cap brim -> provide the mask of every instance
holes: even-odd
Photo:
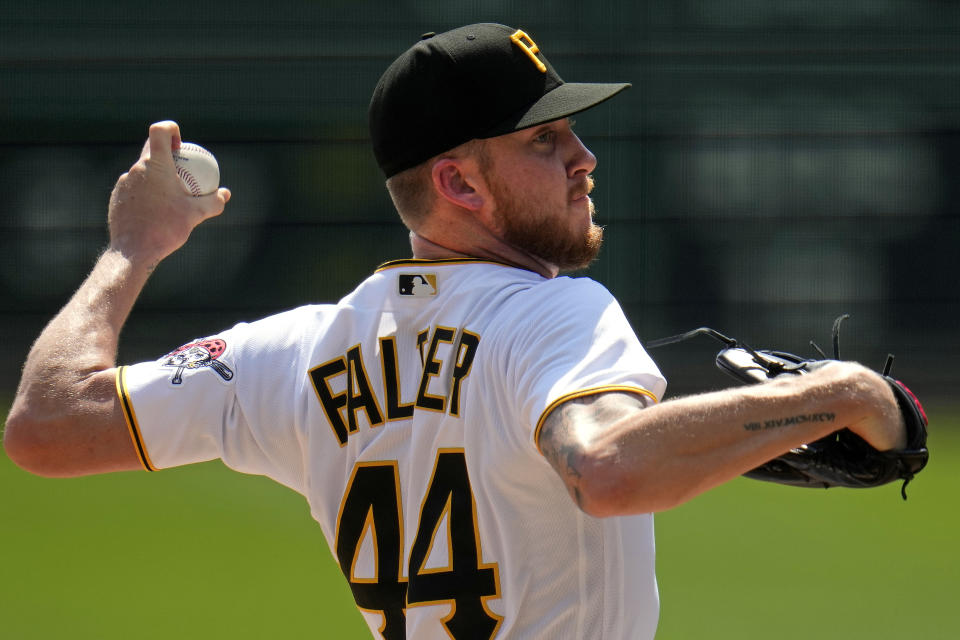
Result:
[[[632,85],[628,83],[563,83],[544,95],[530,107],[499,124],[481,137],[488,138],[549,122],[584,111],[605,101]]]

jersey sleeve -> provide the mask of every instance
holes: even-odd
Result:
[[[289,312],[249,324],[240,324],[224,332],[183,345],[157,360],[120,367],[117,374],[117,388],[132,438],[145,468],[154,470],[218,459],[237,471],[268,476],[296,490],[301,490],[304,474],[296,417],[292,413],[291,396],[297,393],[295,374],[300,332],[293,329],[298,313]]]
[[[510,386],[518,392],[512,395],[520,403],[518,414],[527,418],[522,427],[535,445],[542,420],[556,405],[575,397],[611,391],[620,391],[639,395],[649,405],[660,401],[666,388],[666,382],[656,365],[643,348],[615,298],[601,285],[586,278],[559,278],[540,285],[522,305],[526,308],[517,316],[524,319],[514,327],[505,366]]]

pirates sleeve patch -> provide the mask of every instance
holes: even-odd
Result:
[[[170,382],[175,385],[182,385],[184,372],[208,368],[218,375],[225,381],[230,381],[235,373],[224,363],[218,359],[226,350],[226,342],[218,338],[212,338],[190,343],[182,346],[163,357],[160,361],[160,365],[176,369]]]

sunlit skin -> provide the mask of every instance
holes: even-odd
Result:
[[[432,173],[436,204],[427,219],[412,231],[411,242],[415,257],[436,259],[467,256],[493,259],[533,271],[549,278],[563,271],[588,265],[599,251],[603,233],[592,221],[594,210],[589,194],[593,187],[591,173],[596,166],[596,159],[575,134],[569,118],[559,120],[482,141],[479,148],[466,146],[454,150],[433,162]]]
[[[586,267],[596,256],[602,241],[602,229],[593,222],[594,206],[589,194],[594,189],[591,174],[597,163],[596,158],[583,144],[572,130],[572,121],[563,119],[489,140],[484,148],[489,161],[484,166],[484,175],[495,202],[495,219],[505,241],[553,263],[562,271]]]

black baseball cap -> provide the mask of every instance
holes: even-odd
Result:
[[[566,83],[555,71],[532,38],[523,31],[500,24],[485,23],[466,26],[439,34],[429,33],[395,60],[382,75],[374,91],[369,108],[369,123],[374,152],[379,165],[388,178],[472,139],[493,137],[565,117],[599,104],[631,85],[627,83]]]

